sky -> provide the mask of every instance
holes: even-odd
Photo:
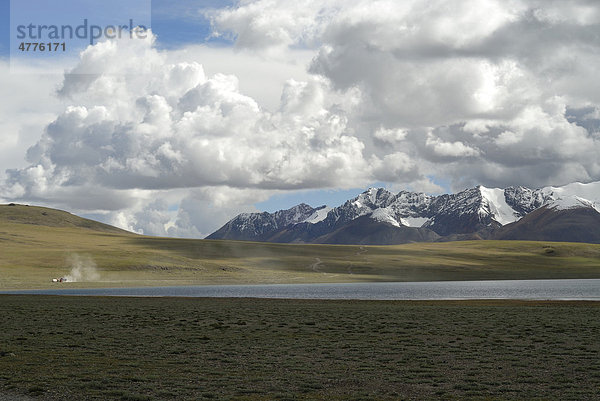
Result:
[[[0,0],[0,57],[8,57],[8,48],[10,40],[10,31],[9,27],[10,15],[10,4],[9,0]]]
[[[204,238],[240,212],[273,211],[302,203],[336,206],[372,186],[434,194],[452,192],[479,185],[494,187],[521,185],[534,188],[600,180],[600,9],[600,3],[590,0],[321,0],[165,1],[135,0],[140,10],[111,9],[122,19],[137,12],[151,17],[151,30],[144,40],[104,39],[92,46],[73,50],[64,58],[52,54],[41,62],[11,56],[10,1],[0,0],[0,202],[17,202],[61,208],[144,234]],[[51,2],[59,10],[69,2]]]

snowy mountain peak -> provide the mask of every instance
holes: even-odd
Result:
[[[305,220],[314,213],[315,209],[304,203],[291,207],[290,209],[278,211],[272,214],[275,218],[277,226],[285,226],[293,223],[297,223],[301,222]]]
[[[569,196],[559,197],[547,205],[548,209],[559,210],[565,210],[581,208],[593,208],[600,212],[600,205],[586,199],[573,195],[567,195]]]
[[[402,190],[395,194],[383,188],[370,188],[339,206],[332,208],[325,206],[315,208],[303,203],[286,210],[269,213],[265,212],[240,214],[207,238],[241,239],[286,242],[305,242],[316,241],[350,227],[359,237],[361,227],[366,226],[383,230],[420,230],[417,237],[406,236],[401,238],[432,238],[436,236],[467,235],[476,234],[486,236],[503,226],[517,221],[544,206],[558,210],[592,207],[600,212],[600,182],[586,184],[574,183],[559,187],[546,187],[538,189],[531,189],[521,186],[512,186],[505,189],[485,187],[481,185],[453,194],[434,196]]]
[[[383,188],[369,188],[368,190],[362,193],[355,198],[353,203],[358,207],[366,207],[370,208],[387,207],[392,200],[395,196],[393,193]]]

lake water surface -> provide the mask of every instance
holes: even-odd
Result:
[[[312,284],[235,285],[218,285],[196,286],[85,289],[59,289],[16,291],[0,291],[3,294],[33,294],[95,296],[173,297],[238,297],[261,298],[315,299],[405,300],[445,300],[468,299],[506,299],[539,300],[600,300],[600,279],[558,279],[556,280],[515,280],[469,281],[413,282]]]

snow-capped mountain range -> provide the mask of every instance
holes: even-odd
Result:
[[[271,213],[250,213],[240,214],[207,238],[281,242],[385,244],[419,241],[433,241],[459,239],[494,238],[501,231],[506,234],[506,228],[530,215],[534,210],[543,209],[555,214],[581,209],[600,215],[600,181],[586,184],[574,183],[560,187],[547,187],[539,189],[531,189],[523,187],[510,187],[503,189],[478,186],[458,193],[435,196],[401,190],[396,194],[382,188],[371,188],[334,209],[326,206],[315,208],[303,203],[292,208]]]

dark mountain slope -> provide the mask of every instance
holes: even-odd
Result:
[[[557,210],[550,207],[544,206],[530,213],[518,221],[507,225],[499,229],[494,235],[495,239],[510,240],[523,240],[554,241],[600,243],[600,213],[591,207],[585,207],[562,210]]]
[[[319,237],[314,240],[315,243],[332,244],[348,244],[371,245],[392,245],[416,242],[429,242],[437,240],[439,237],[436,233],[428,229],[408,227],[399,227],[386,223],[376,221],[367,216],[361,216],[332,232]]]

